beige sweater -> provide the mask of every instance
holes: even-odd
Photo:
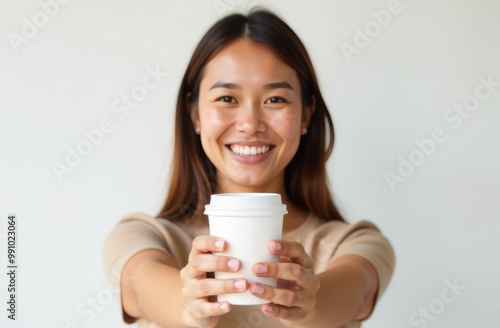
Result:
[[[336,221],[324,221],[310,214],[308,219],[293,231],[283,234],[283,239],[300,242],[315,263],[315,272],[319,273],[325,270],[330,262],[339,257],[346,254],[355,254],[363,257],[372,263],[378,274],[379,286],[377,301],[386,289],[393,273],[395,264],[395,255],[389,242],[380,232],[376,226],[367,221],[362,221],[352,224]],[[192,241],[197,235],[204,234],[208,235],[208,228],[192,229],[185,225],[174,223],[165,219],[157,219],[141,213],[137,213],[124,217],[110,233],[105,243],[103,256],[104,266],[108,282],[119,279],[126,262],[135,254],[146,249],[157,249],[167,252],[175,261],[178,268],[183,268],[187,263]],[[280,322],[263,314],[258,306],[234,306],[228,314],[222,316],[217,327],[238,328],[273,328],[282,326]],[[155,328],[159,326],[140,318],[137,322],[139,327]],[[129,316],[122,308],[123,320],[128,323],[132,323],[137,320]],[[343,327],[348,328],[360,327],[360,322],[353,322]],[[120,295],[115,295],[120,302]]]

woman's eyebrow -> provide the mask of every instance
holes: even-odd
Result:
[[[270,90],[274,89],[283,88],[289,89],[292,91],[294,91],[292,86],[287,82],[285,81],[280,81],[282,82],[277,82],[273,83],[265,84],[263,88],[265,90]]]
[[[280,81],[282,82],[277,82],[265,84],[263,87],[264,90],[269,90],[281,88],[285,88],[294,91],[292,86],[287,82],[285,81]],[[209,91],[216,88],[220,88],[233,89],[239,90],[243,89],[239,85],[232,83],[220,81],[219,81],[210,87]]]
[[[239,85],[232,83],[220,81],[210,87],[209,91],[213,89],[218,88],[234,89],[241,90],[241,88]]]

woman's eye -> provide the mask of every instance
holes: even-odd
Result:
[[[236,102],[234,98],[230,96],[224,96],[219,98],[216,100],[223,102],[231,103],[235,103]]]
[[[267,103],[272,103],[270,104],[277,103],[287,103],[287,102],[284,98],[280,97],[273,97],[269,98],[266,102]]]

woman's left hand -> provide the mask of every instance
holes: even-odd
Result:
[[[255,263],[252,268],[254,275],[262,277],[273,277],[278,278],[278,286],[275,288],[264,284],[253,282],[249,289],[254,296],[271,301],[270,303],[262,305],[262,310],[269,315],[281,319],[283,324],[288,325],[302,321],[311,313],[316,304],[316,294],[320,285],[319,280],[315,277],[313,262],[300,243],[278,240],[270,242],[269,249],[275,255],[280,256],[280,262],[263,262]]]

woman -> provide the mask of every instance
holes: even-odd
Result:
[[[332,121],[320,91],[311,61],[305,48],[295,33],[278,17],[266,10],[256,10],[247,15],[231,15],[217,22],[200,41],[187,68],[179,91],[176,113],[173,168],[167,200],[157,219],[141,214],[128,215],[113,230],[106,241],[104,259],[107,274],[117,273],[120,277],[123,315],[126,323],[138,320],[140,327],[276,327],[282,326],[307,327],[356,327],[371,314],[376,303],[387,286],[394,269],[394,253],[389,243],[372,223],[363,221],[350,225],[345,222],[334,204],[328,186],[326,162],[333,148],[334,134]],[[210,254],[228,247],[227,242],[208,235],[207,218],[202,214],[211,194],[229,192],[278,192],[289,210],[284,220],[283,240],[271,241],[269,251],[280,256],[280,263],[257,263],[252,267],[255,275],[277,277],[280,283],[276,288],[243,280],[213,280],[213,271],[239,271],[240,260]],[[246,291],[269,302],[261,306],[232,306],[226,302],[217,302],[216,295]]]

